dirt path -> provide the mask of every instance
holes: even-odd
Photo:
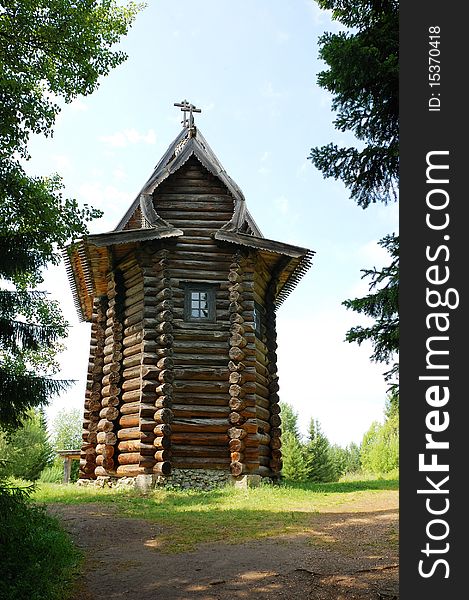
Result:
[[[59,517],[86,557],[84,572],[74,600],[192,600],[225,600],[259,598],[263,600],[392,600],[398,598],[397,513],[397,492],[378,493],[362,507],[354,507],[353,512],[328,512],[315,515],[312,529],[299,536],[286,536],[237,544],[216,543],[199,545],[196,551],[178,554],[163,554],[158,549],[159,523],[118,517],[110,506],[102,504],[50,505],[49,512]]]

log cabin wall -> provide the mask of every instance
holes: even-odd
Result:
[[[173,415],[169,409],[172,377],[172,364],[171,357],[172,331],[171,290],[165,267],[165,251],[155,251],[151,245],[145,245],[123,264],[119,265],[124,280],[123,349],[123,377],[118,437],[118,466],[116,472],[117,476],[133,476],[152,473],[169,474],[170,467],[168,451],[169,439],[161,440],[170,433],[169,424]]]
[[[249,255],[243,257],[242,252],[238,251],[234,253],[228,276],[229,284],[230,337],[229,342],[230,346],[228,367],[230,372],[229,403],[230,410],[229,421],[232,426],[228,432],[230,439],[229,445],[231,456],[230,470],[232,475],[236,476],[250,472],[256,472],[259,466],[258,455],[257,425],[255,403],[255,356],[253,303],[253,265]]]
[[[104,363],[102,368],[101,409],[99,416],[96,452],[96,463],[95,476],[101,476],[115,471],[115,459],[120,401],[119,397],[122,375],[122,346],[123,326],[122,322],[123,310],[122,296],[123,292],[123,284],[122,277],[120,272],[111,271],[107,277],[107,293],[108,307],[106,311],[106,323],[104,347]]]
[[[97,436],[99,415],[101,408],[102,370],[104,362],[105,329],[107,302],[107,298],[102,297],[94,299],[93,306],[90,346],[90,350],[85,397],[82,443],[80,462],[80,478],[86,479],[95,478]]]
[[[120,476],[130,476],[139,474],[141,450],[140,445],[146,440],[141,440],[140,427],[140,407],[143,400],[142,395],[141,365],[143,350],[144,286],[144,279],[141,266],[137,262],[135,254],[131,254],[126,260],[122,261],[116,266],[122,274],[123,282],[123,312],[122,365],[122,381],[120,393],[121,402],[120,407],[118,439],[118,453],[116,474]]]
[[[244,213],[244,198],[205,146],[189,157],[184,164],[184,148],[191,149],[191,134],[184,144],[168,150],[166,170],[158,166],[143,193],[136,200],[114,232],[90,236],[75,250],[71,247],[69,268],[77,294],[76,302],[82,315],[92,322],[90,354],[86,392],[81,471],[81,479],[102,476],[134,477],[141,474],[169,475],[173,466],[183,478],[186,469],[218,470],[217,477],[246,474],[278,478],[282,467],[281,454],[275,309],[308,266],[310,251],[263,238],[249,213]],[[193,297],[199,295],[199,314],[193,314]],[[208,307],[201,308],[203,295],[209,299]],[[202,164],[209,164],[218,177],[209,172]],[[169,170],[174,159],[178,169]]]
[[[151,401],[142,398],[140,409],[141,450],[140,467],[145,473],[152,472],[157,475],[169,475],[171,471],[170,452],[171,441],[172,401],[174,375],[173,348],[173,295],[170,274],[168,267],[168,250],[154,248],[152,244],[146,244],[140,259],[144,277],[144,299],[142,355],[141,368],[142,394],[152,393]],[[152,444],[151,457],[146,455],[147,444]]]
[[[228,469],[231,461],[228,445],[229,413],[229,350],[230,324],[228,274],[233,252],[216,245],[211,235],[230,219],[233,213],[233,199],[223,184],[193,157],[173,175],[157,188],[154,197],[155,209],[164,220],[184,231],[184,235],[170,245],[167,261],[173,296],[173,348],[174,376],[172,406],[171,463],[174,468]],[[204,286],[213,291],[215,298],[215,322],[195,322],[188,320],[185,304],[186,285]]]
[[[276,365],[272,363],[269,348],[275,340],[275,324],[272,332],[269,327],[274,306],[268,297],[271,279],[271,275],[262,257],[259,253],[256,257],[254,285],[254,296],[260,313],[258,331],[256,337],[256,411],[258,420],[260,440],[259,449],[260,473],[265,476],[272,476],[271,461],[272,457],[270,444],[272,437],[272,414],[270,385],[272,381],[272,377],[276,377]]]
[[[267,360],[269,405],[270,417],[270,458],[269,465],[273,476],[276,478],[280,477],[282,467],[281,452],[281,426],[279,399],[279,386],[277,370],[277,340],[276,323],[275,300],[278,281],[278,277],[275,273],[271,278],[266,291],[266,342],[267,352],[266,356]]]

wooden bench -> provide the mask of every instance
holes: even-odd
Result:
[[[63,458],[64,462],[64,474],[63,483],[70,483],[71,468],[72,460],[80,460],[81,450],[56,450],[57,454]]]

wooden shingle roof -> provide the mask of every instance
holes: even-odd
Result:
[[[87,236],[69,245],[64,251],[65,263],[75,303],[80,320],[91,320],[94,297],[106,294],[106,275],[112,267],[110,261],[121,256],[146,241],[156,241],[183,236],[184,232],[161,218],[156,211],[153,200],[155,191],[162,182],[175,173],[193,156],[197,159],[204,168],[221,181],[233,199],[234,208],[232,218],[213,234],[214,240],[221,245],[227,244],[255,249],[260,252],[269,268],[277,277],[276,307],[280,305],[310,267],[313,251],[281,242],[265,239],[246,207],[246,202],[242,191],[229,176],[199,130],[194,127],[183,129],[157,164],[151,175],[114,230],[110,232]]]

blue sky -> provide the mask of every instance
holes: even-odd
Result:
[[[318,59],[318,38],[324,31],[337,31],[338,25],[311,0],[240,0],[235,3],[224,0],[186,1],[150,0],[121,45],[130,58],[107,76],[95,93],[65,106],[57,121],[52,138],[34,137],[30,147],[32,158],[27,168],[31,173],[46,175],[56,171],[63,176],[66,195],[104,210],[104,217],[90,226],[93,233],[112,230],[140,190],[164,151],[180,131],[182,114],[172,104],[186,98],[202,109],[195,122],[231,177],[243,190],[249,210],[266,237],[310,248],[317,252],[312,268],[278,311],[280,395],[297,410],[304,434],[310,417],[318,419],[332,443],[358,442],[373,420],[382,419],[386,386],[381,375],[386,366],[369,364],[371,348],[343,342],[346,330],[361,319],[340,305],[343,299],[366,293],[367,286],[360,278],[360,269],[385,264],[388,258],[375,242],[398,227],[398,206],[372,206],[364,211],[351,201],[342,183],[324,179],[307,158],[311,147],[334,142],[345,145],[352,143],[352,137],[334,130],[330,96],[316,84],[317,73],[324,67]],[[51,420],[59,409],[82,407],[88,356],[89,324],[78,324],[63,265],[48,271],[44,285],[59,302],[72,326],[65,353],[61,356],[61,376],[78,380],[75,386],[53,402],[47,412]]]

